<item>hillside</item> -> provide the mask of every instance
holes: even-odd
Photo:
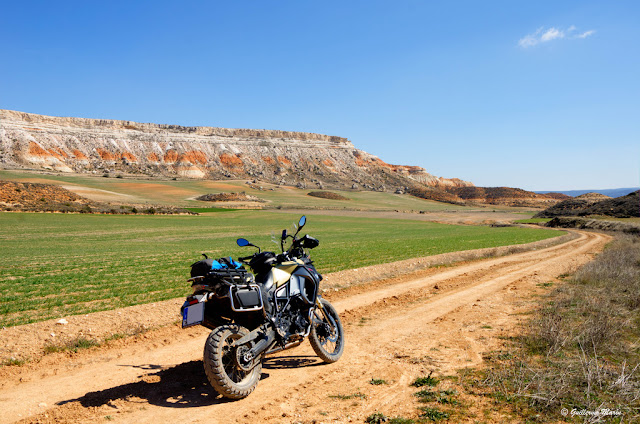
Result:
[[[185,127],[174,125],[148,124],[126,121],[54,117],[4,110],[0,110],[0,166],[6,169],[43,169],[71,173],[143,175],[153,177],[178,177],[196,179],[257,179],[271,183],[297,186],[301,188],[326,188],[383,191],[403,191],[411,187],[447,187],[472,186],[470,182],[436,177],[417,166],[390,165],[373,155],[358,149],[348,139],[320,134],[269,130],[233,129],[209,127]]]
[[[624,196],[640,189],[640,187],[633,187],[629,188],[602,189],[575,190],[563,190],[558,192],[566,195],[572,197],[576,197],[580,195],[593,192],[605,195],[609,197],[617,197]],[[545,194],[551,194],[547,191],[536,191],[536,193]]]
[[[481,187],[470,186],[466,187],[447,187],[446,191],[451,194],[458,197],[462,202],[467,203],[511,206],[522,207],[547,207],[557,203],[560,197],[557,193],[546,195],[523,190],[518,188],[502,187]]]
[[[627,195],[611,199],[603,195],[591,193],[579,196],[578,198],[565,200],[538,213],[535,217],[544,218],[552,218],[562,216],[583,216],[596,215],[623,218],[640,217],[640,199],[639,195],[640,191],[636,191]]]
[[[124,176],[167,179],[172,178],[211,180],[247,179],[279,185],[310,189],[360,190],[406,193],[425,199],[455,204],[494,205],[545,208],[564,198],[557,193],[545,195],[507,187],[475,187],[472,183],[455,178],[436,177],[418,166],[392,165],[371,154],[357,148],[345,138],[320,134],[274,130],[233,129],[213,127],[191,127],[122,121],[47,116],[0,109],[0,168],[111,176]]]

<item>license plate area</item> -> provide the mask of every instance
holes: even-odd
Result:
[[[184,308],[183,313],[182,328],[184,328],[200,324],[204,321],[204,310],[205,302],[200,302],[195,304],[188,306]]]

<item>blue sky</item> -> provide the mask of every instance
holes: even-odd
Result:
[[[201,126],[278,129],[324,133],[349,138],[356,146],[390,163],[422,166],[434,175],[467,179],[481,186],[509,186],[535,190],[600,189],[640,185],[640,2],[632,1],[322,1],[146,1],[73,2],[29,1],[3,2],[0,8],[0,108],[58,116],[73,116]]]

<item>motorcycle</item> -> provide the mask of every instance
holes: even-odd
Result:
[[[319,294],[319,284],[323,277],[316,270],[307,251],[318,246],[320,241],[308,235],[297,238],[306,221],[306,217],[302,216],[293,235],[283,230],[280,239],[281,254],[265,251],[243,238],[236,239],[239,247],[257,247],[257,252],[236,261],[229,257],[214,260],[207,257],[191,265],[192,295],[188,296],[181,309],[183,328],[200,324],[212,330],[205,343],[203,362],[206,376],[214,389],[224,397],[232,399],[240,399],[249,395],[257,387],[266,355],[295,347],[308,338],[315,353],[326,363],[336,362],[342,355],[345,343],[344,333],[340,318],[334,307]],[[284,248],[290,238],[290,246]],[[249,267],[252,273],[248,272],[245,266]]]

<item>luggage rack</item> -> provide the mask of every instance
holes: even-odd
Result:
[[[211,271],[205,276],[195,276],[187,280],[193,284],[211,284],[216,282],[220,282],[226,285],[232,286],[233,285],[248,285],[254,282],[253,275],[249,273],[244,269],[220,269]]]

